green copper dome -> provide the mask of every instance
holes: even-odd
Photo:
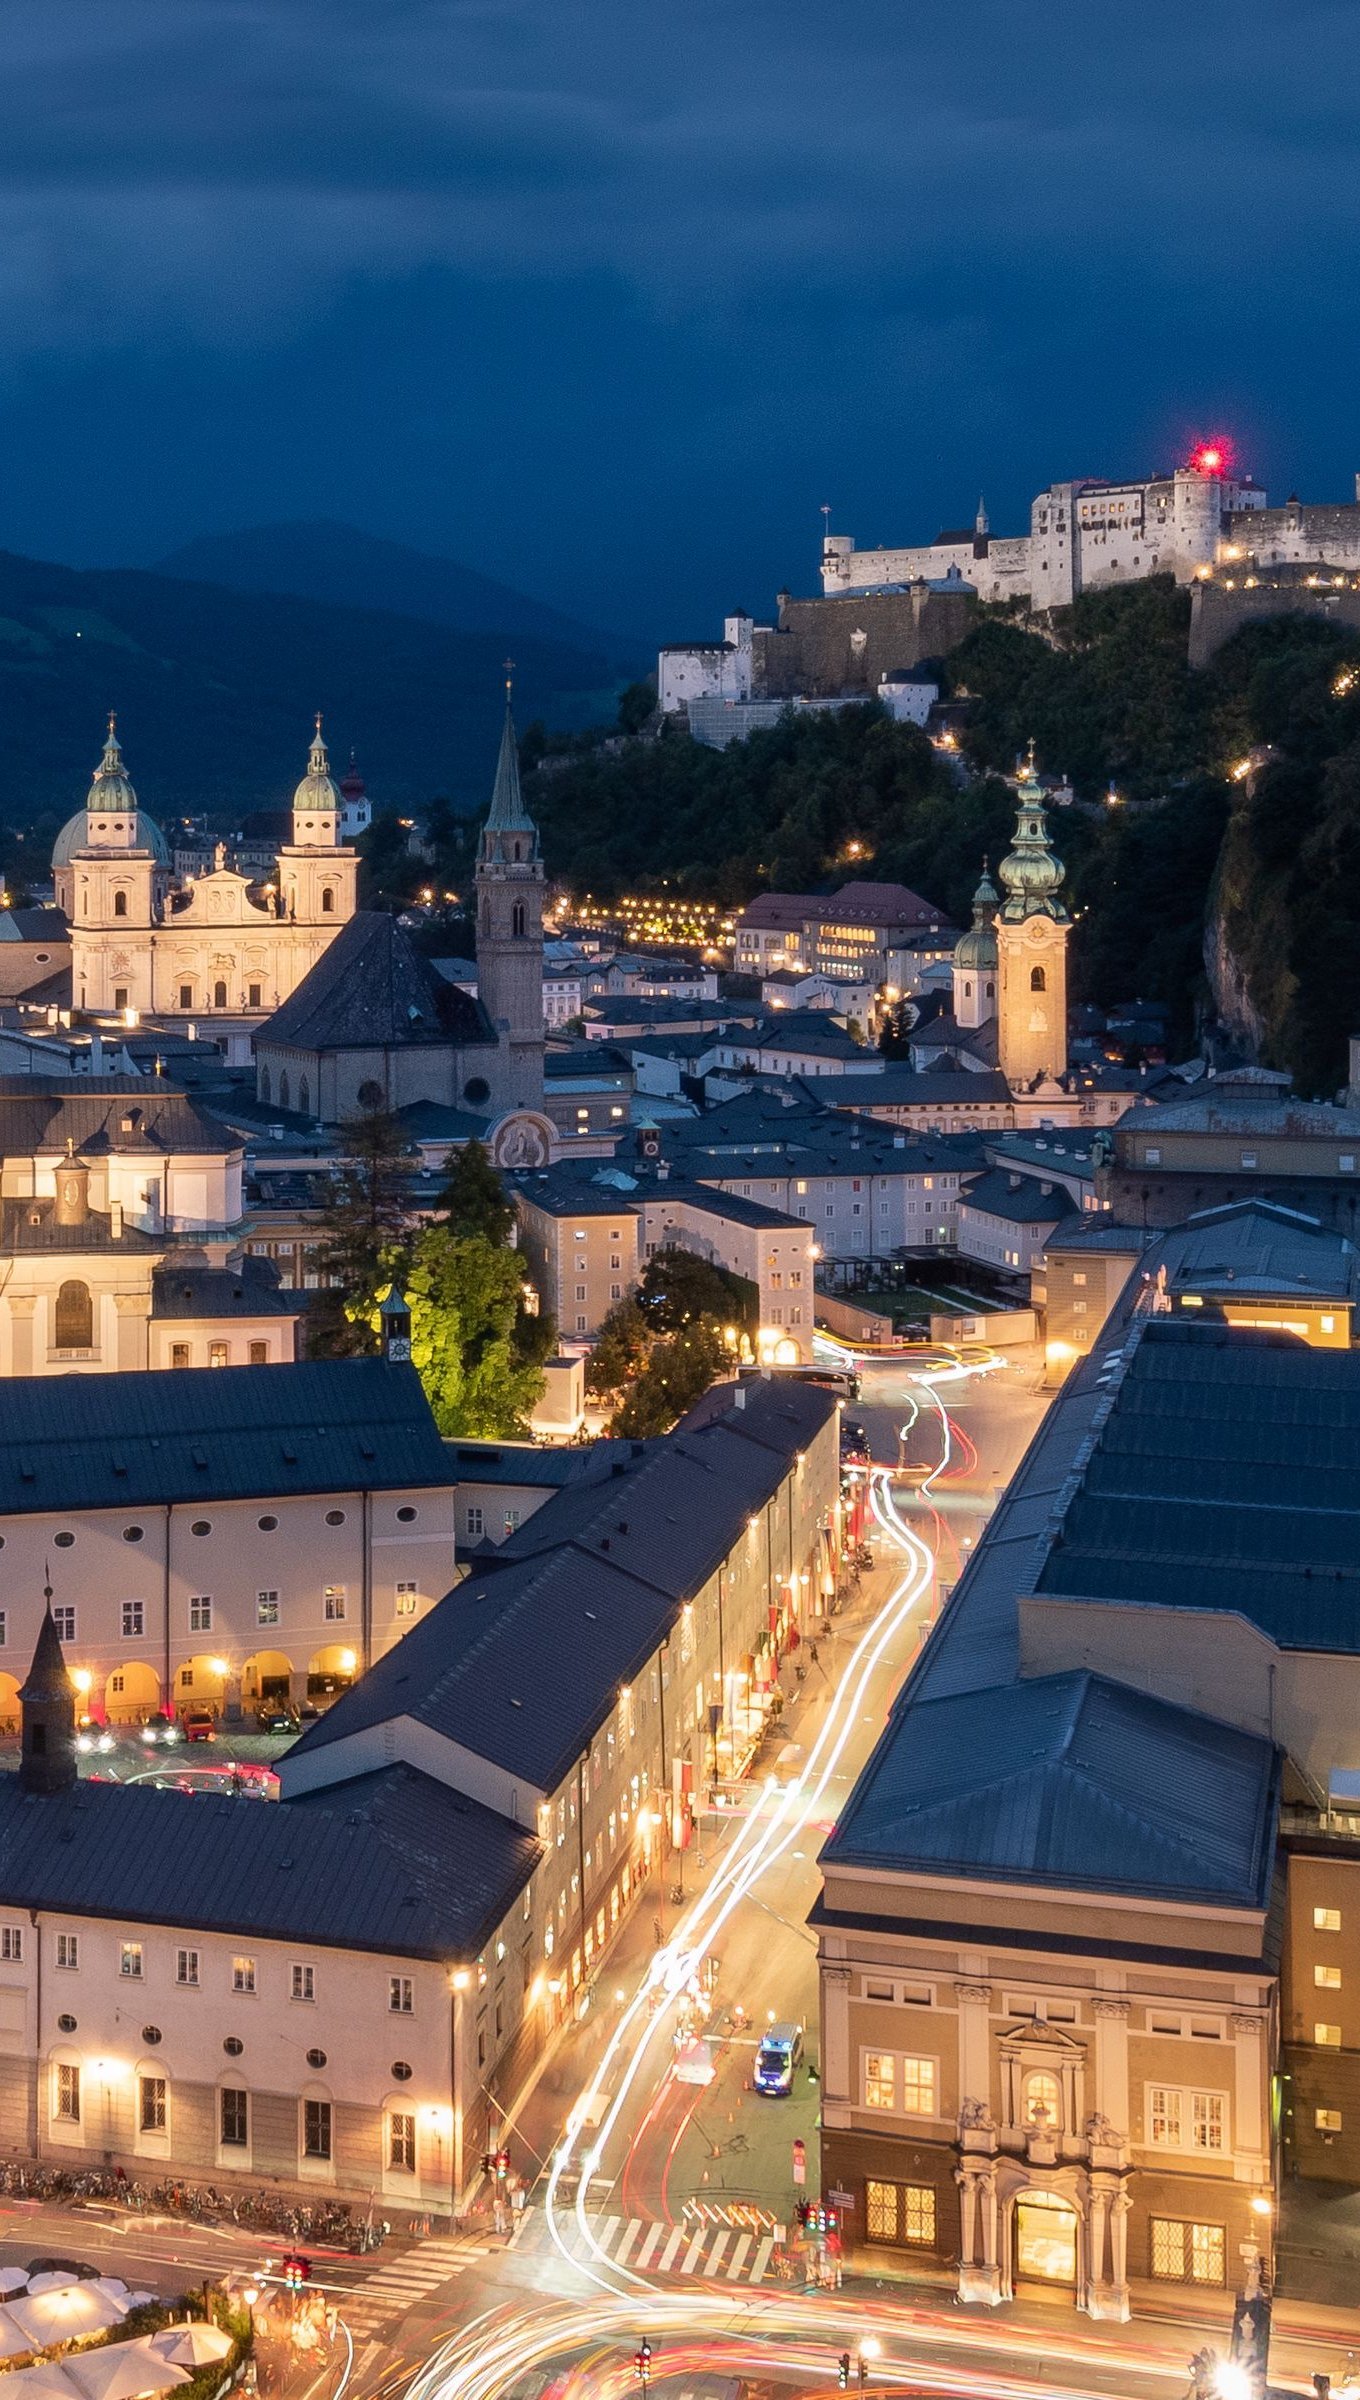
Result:
[[[978,973],[993,972],[997,965],[997,946],[993,924],[1001,900],[984,863],[983,874],[972,900],[972,927],[963,933],[955,948],[952,961],[956,969]]]
[[[315,720],[314,736],[310,749],[307,773],[295,789],[292,806],[295,814],[332,813],[338,814],[342,806],[341,794],[329,771],[328,755],[322,736],[322,718],[318,711]]]
[[[52,868],[68,867],[75,853],[91,847],[90,822],[91,816],[133,819],[133,849],[142,853],[150,852],[162,866],[171,863],[165,836],[154,820],[140,810],[116,736],[116,718],[110,713],[105,747],[85,804],[63,825],[53,849]]]
[[[1006,893],[1000,916],[1010,924],[1041,913],[1060,924],[1068,920],[1068,912],[1056,895],[1064,879],[1064,865],[1049,847],[1047,817],[1035,767],[1032,742],[1018,785],[1019,806],[1012,849],[1002,861],[998,872]]]

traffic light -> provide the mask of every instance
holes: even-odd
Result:
[[[311,2261],[301,2254],[288,2254],[282,2261],[283,2280],[290,2291],[297,2292],[311,2277]]]
[[[843,2351],[840,2355],[838,2361],[838,2388],[845,2392],[850,2386],[851,2359],[849,2351]]]
[[[644,2336],[635,2355],[635,2368],[639,2382],[645,2391],[649,2385],[651,2369],[652,2345]]]
[[[500,2150],[495,2155],[494,2164],[497,2177],[502,2180],[508,2175],[510,2164],[510,2157],[508,2151]]]

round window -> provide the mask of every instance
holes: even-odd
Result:
[[[470,1104],[477,1106],[486,1102],[490,1096],[490,1087],[488,1082],[480,1076],[473,1076],[464,1086],[464,1097]]]
[[[397,1509],[396,1516],[398,1521],[404,1523],[415,1522],[418,1512],[414,1506],[404,1506]]]
[[[412,2066],[404,2060],[400,2060],[393,2063],[391,2071],[394,2079],[401,2082],[405,2082],[411,2079],[413,2072]]]
[[[124,1528],[122,1537],[126,1543],[139,1543],[144,1537],[144,1528],[134,1525]]]
[[[239,2057],[243,2054],[244,2045],[241,2039],[230,2035],[224,2039],[223,2046],[224,2052],[234,2058]]]
[[[142,2039],[149,2046],[158,2046],[163,2038],[161,2029],[153,2025],[145,2025],[142,2030]]]
[[[204,1520],[193,1521],[190,1530],[194,1536],[201,1537],[209,1535],[212,1529],[210,1521]]]
[[[278,1518],[273,1515],[262,1515],[258,1521],[258,1528],[263,1531],[270,1532],[278,1528]]]
[[[327,2054],[321,2048],[311,2048],[306,2054],[307,2064],[315,2070],[324,2069],[327,2064]]]
[[[345,1511],[334,1508],[326,1513],[325,1521],[327,1525],[332,1526],[344,1525],[345,1519]]]
[[[70,2014],[61,2014],[57,2020],[59,2030],[67,2034],[74,2033],[77,2029],[77,2020],[75,2016]]]
[[[75,1537],[72,1532],[64,1530],[56,1533],[54,1537],[55,1546],[64,1549],[74,1546]]]

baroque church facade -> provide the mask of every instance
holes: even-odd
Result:
[[[220,845],[212,871],[176,886],[162,829],[139,807],[110,715],[106,745],[85,805],[64,825],[53,851],[54,892],[71,928],[72,1005],[80,1012],[127,1012],[173,1018],[265,1018],[285,1002],[356,912],[358,855],[341,840],[342,794],[331,776],[318,715],[306,771],[293,796],[291,842],[279,851],[277,878],[262,884],[228,868]]]

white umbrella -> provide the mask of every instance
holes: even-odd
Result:
[[[83,2278],[71,2268],[42,2271],[28,2278],[28,2290],[33,2293],[41,2293],[52,2290],[67,2288],[85,2281],[94,2281],[93,2277]]]
[[[0,2359],[11,2357],[33,2349],[32,2339],[13,2322],[7,2307],[0,2306]]]
[[[126,2311],[130,2304],[129,2287],[122,2278],[102,2276],[94,2280],[94,2287],[111,2301],[121,2306]]]
[[[13,2371],[8,2378],[6,2400],[86,2400],[59,2363],[45,2360],[26,2369]]]
[[[194,2368],[223,2359],[233,2347],[231,2335],[215,2325],[199,2321],[192,2321],[171,2326],[150,2337],[151,2347],[162,2357],[185,2367]]]
[[[156,2353],[145,2339],[99,2347],[68,2358],[67,2370],[86,2400],[145,2400],[145,2396],[160,2393],[189,2380],[184,2369]]]
[[[0,2268],[0,2294],[8,2294],[22,2291],[27,2288],[29,2278],[26,2270],[15,2267]]]
[[[33,2348],[41,2348],[116,2326],[127,2312],[127,2304],[99,2291],[92,2282],[78,2282],[17,2298],[6,2304],[8,2317],[30,2338]]]

